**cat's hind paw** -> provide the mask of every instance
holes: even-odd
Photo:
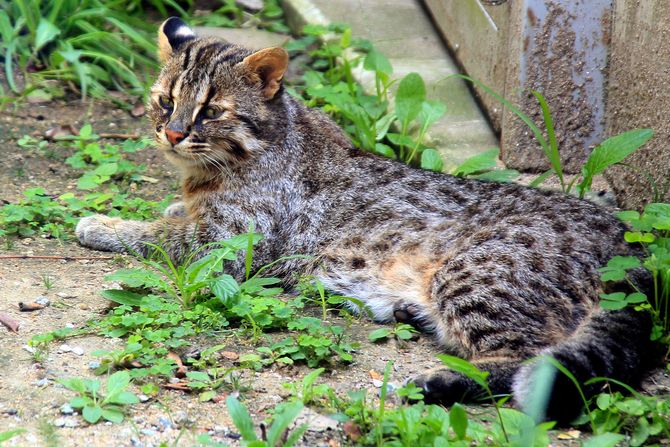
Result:
[[[471,380],[460,374],[452,371],[444,367],[436,367],[409,379],[408,382],[412,382],[418,387],[422,389],[424,397],[424,402],[428,404],[438,404],[446,406],[450,406],[457,402],[465,402],[475,400],[482,393],[482,389]]]
[[[98,250],[120,252],[124,251],[124,244],[122,243],[117,231],[116,226],[123,221],[118,218],[114,218],[102,215],[93,215],[82,218],[76,226],[75,233],[81,245]]]

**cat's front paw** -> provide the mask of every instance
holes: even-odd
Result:
[[[183,217],[187,215],[186,208],[184,202],[176,202],[169,205],[165,210],[163,214],[166,217]]]
[[[81,245],[98,250],[124,252],[124,245],[121,241],[116,227],[123,221],[118,218],[114,218],[102,215],[93,215],[82,218],[76,226],[75,233]]]

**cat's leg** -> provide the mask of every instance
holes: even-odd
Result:
[[[151,244],[160,246],[167,251],[171,258],[176,260],[181,258],[185,253],[196,248],[201,244],[199,235],[203,234],[203,227],[185,218],[165,217],[153,222],[143,222],[123,219],[101,215],[93,215],[82,218],[77,225],[75,232],[82,246],[104,251],[136,253],[145,257],[151,250]]]

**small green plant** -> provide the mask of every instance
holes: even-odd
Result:
[[[4,431],[0,432],[0,444],[1,444],[27,431],[26,430],[21,428],[20,428],[16,429]]]
[[[582,167],[581,176],[577,176],[568,182],[564,174],[552,117],[546,101],[540,92],[532,90],[531,92],[537,99],[543,115],[544,133],[534,121],[510,102],[481,82],[465,75],[452,75],[471,82],[495,98],[516,115],[527,125],[540,145],[550,163],[551,169],[536,178],[530,185],[538,186],[552,175],[556,175],[565,194],[571,193],[574,186],[579,197],[584,198],[585,194],[590,190],[594,176],[602,173],[609,167],[619,164],[627,157],[647,142],[653,135],[653,131],[649,129],[635,129],[611,137],[598,144],[593,150]]]
[[[41,273],[40,276],[42,283],[44,287],[47,291],[53,289],[55,282],[54,277],[47,273]]]
[[[262,8],[258,11],[252,14],[247,12],[234,0],[223,0],[220,7],[207,14],[193,16],[191,22],[195,25],[214,26],[221,27],[244,28],[253,26],[273,32],[278,33],[289,33],[289,29],[283,21],[284,10],[280,7],[278,0],[264,0]]]
[[[276,412],[268,429],[263,431],[265,432],[260,440],[254,429],[254,424],[246,408],[234,396],[229,396],[226,402],[229,413],[242,438],[242,445],[253,447],[273,447],[277,446],[286,447],[290,447],[296,444],[308,428],[308,424],[303,424],[288,432],[290,426],[299,414],[303,407],[302,403],[298,402],[288,405],[283,406],[281,411]]]
[[[105,393],[101,393],[102,385],[100,380],[75,378],[63,379],[59,381],[65,388],[77,392],[78,396],[72,399],[69,403],[73,408],[81,409],[82,418],[93,425],[103,419],[115,423],[121,423],[124,418],[124,406],[140,403],[138,397],[134,394],[126,390],[130,383],[130,375],[125,371],[119,371],[108,377],[105,386]]]
[[[415,328],[410,325],[402,323],[398,323],[392,328],[388,327],[384,327],[374,330],[368,334],[368,339],[371,341],[376,342],[389,339],[390,338],[395,338],[399,340],[409,340],[417,336],[418,332]]]
[[[146,148],[150,143],[149,139],[133,140],[126,140],[120,145],[107,144],[102,146],[98,141],[99,137],[94,134],[91,126],[87,123],[80,130],[78,135],[62,138],[58,140],[75,148],[76,152],[65,160],[66,163],[76,169],[85,171],[83,175],[78,179],[77,186],[79,190],[92,190],[97,189],[103,184],[113,179],[117,185],[119,181],[142,182],[141,172],[146,168],[142,165],[137,165],[125,158],[125,154],[137,152]]]
[[[303,83],[294,86],[295,92],[311,106],[318,106],[331,115],[350,135],[355,145],[365,150],[437,171],[441,170],[443,164],[438,152],[424,144],[426,131],[446,112],[444,104],[426,100],[426,89],[422,78],[416,73],[410,73],[400,80],[394,98],[390,96],[390,88],[396,81],[391,79],[393,69],[386,57],[373,48],[369,41],[352,39],[350,29],[341,25],[322,26],[308,25],[303,28],[303,37],[287,45],[289,52],[306,51],[312,57],[311,68],[303,75]],[[374,75],[375,94],[367,94],[361,86],[354,81],[353,72],[358,66]]]
[[[633,256],[617,256],[611,259],[606,266],[600,269],[602,280],[606,282],[611,281],[616,282],[625,281],[634,289],[632,293],[619,292],[601,295],[601,304],[603,308],[615,310],[631,305],[637,308],[651,312],[654,322],[653,339],[662,341],[666,344],[670,343],[670,204],[662,203],[647,204],[642,214],[636,211],[624,211],[617,214],[619,218],[630,225],[633,231],[627,231],[624,235],[626,242],[633,244],[640,244],[644,251],[643,259]],[[650,272],[653,280],[650,297],[632,281],[631,270],[643,268]]]
[[[39,93],[43,96],[53,90],[47,80],[57,80],[76,85],[83,98],[90,94],[94,96],[104,96],[108,87],[125,90],[136,96],[142,96],[152,73],[158,67],[153,57],[156,49],[154,41],[155,25],[146,20],[140,9],[140,2],[133,0],[106,2],[99,0],[74,1],[70,0],[16,0],[12,1],[2,0],[0,4],[0,52],[3,56],[6,79],[12,91],[25,95]],[[176,2],[158,0],[150,2],[166,13],[164,4],[183,12]],[[22,87],[15,77],[16,68],[26,76],[26,85]]]

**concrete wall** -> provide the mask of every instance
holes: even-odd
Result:
[[[670,200],[667,193],[670,174],[670,2],[666,0],[615,0],[607,107],[607,134],[612,135],[634,128],[643,127],[653,128],[655,137],[645,146],[626,160],[632,168],[614,167],[605,174],[623,207],[634,208],[652,200],[652,183],[649,179],[649,175],[657,185],[661,200]]]
[[[670,0],[499,0],[495,2],[480,0],[424,0],[460,62],[471,75],[487,83],[517,105],[539,124],[543,120],[537,102],[528,90],[538,90],[545,96],[553,115],[560,152],[568,172],[578,173],[594,145],[608,137],[638,127],[654,128],[655,138],[626,161],[631,167],[615,167],[605,174],[622,207],[638,207],[651,200],[670,199],[666,193],[670,183],[670,127],[667,123],[670,112]],[[507,166],[525,171],[538,172],[548,168],[548,163],[527,128],[507,109],[501,111],[497,102],[486,99],[482,101],[495,127],[501,127],[502,158]],[[476,15],[476,11],[488,14],[488,23]],[[496,10],[506,12],[496,21]],[[652,193],[652,184],[656,186],[656,198]]]

